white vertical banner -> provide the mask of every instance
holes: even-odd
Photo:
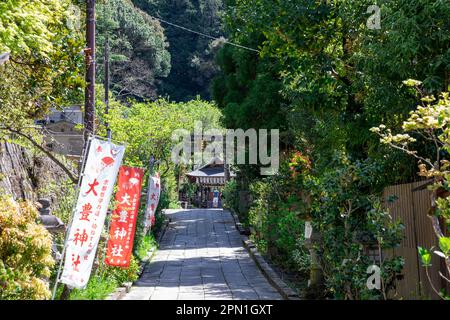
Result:
[[[125,147],[116,145],[110,142],[93,138],[91,142],[88,155],[86,162],[81,185],[74,215],[66,244],[66,251],[64,267],[60,282],[64,283],[70,287],[81,289],[86,286],[90,276],[98,244],[104,224],[108,207],[121,163],[124,155]]]
[[[145,215],[145,219],[144,223],[145,231],[146,233],[155,223],[155,215],[159,200],[160,196],[161,187],[160,182],[161,184],[159,172],[155,176],[151,176],[150,180],[150,184],[148,188],[147,205]]]

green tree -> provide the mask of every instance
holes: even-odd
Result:
[[[122,141],[127,144],[127,154],[124,162],[137,166],[146,167],[151,153],[157,159],[162,161],[162,170],[171,169],[175,165],[170,163],[172,147],[178,142],[172,140],[172,134],[177,129],[185,129],[192,132],[196,121],[201,121],[203,125],[204,130],[211,128],[219,128],[219,124],[220,112],[214,104],[200,100],[194,100],[183,103],[174,103],[161,99],[154,102],[144,103],[133,103],[131,107],[113,100],[111,104],[110,114],[103,116],[108,121],[115,140]],[[105,133],[101,127],[100,134]]]
[[[439,92],[448,85],[449,53],[449,43],[448,20],[450,16],[450,5],[445,1],[420,0],[412,4],[407,0],[385,1],[380,2],[382,17],[381,30],[371,30],[366,27],[368,5],[374,4],[369,1],[297,1],[243,0],[227,2],[226,20],[230,26],[231,39],[243,44],[261,34],[265,37],[260,41],[261,57],[273,59],[278,65],[274,80],[281,83],[281,95],[287,102],[286,108],[290,129],[300,145],[306,140],[306,145],[313,146],[314,158],[325,166],[331,158],[334,150],[344,149],[354,159],[363,159],[367,157],[385,157],[385,151],[367,130],[381,121],[399,126],[401,121],[414,106],[414,96],[403,87],[401,81],[413,77],[427,80],[425,88],[430,92]],[[412,169],[414,165],[399,153],[394,153],[385,161],[390,161],[392,167],[401,167],[406,174],[398,179],[410,179],[413,175]],[[221,89],[219,97],[232,93],[231,89]],[[224,73],[231,73],[235,70],[222,68]],[[270,70],[274,64],[266,66],[265,70]],[[248,95],[243,89],[242,94]]]
[[[170,44],[169,50],[172,57],[172,69],[167,79],[162,80],[158,86],[162,95],[167,96],[176,101],[187,101],[195,99],[197,95],[204,99],[210,99],[209,84],[218,71],[214,61],[214,56],[221,44],[221,41],[215,41],[206,37],[177,28],[164,23],[165,33]],[[223,36],[220,16],[222,12],[222,0],[179,0],[175,1],[157,0],[132,0],[136,5],[148,14],[167,21],[216,38]]]
[[[9,0],[0,4],[0,52],[10,52],[11,57],[9,62],[0,67],[0,72],[2,79],[0,86],[0,102],[2,106],[2,112],[0,116],[0,123],[4,126],[19,128],[28,123],[30,119],[38,118],[47,112],[49,107],[56,107],[67,101],[79,98],[82,91],[83,82],[79,70],[83,65],[81,34],[76,30],[69,28],[71,19],[75,19],[68,8],[72,1],[66,0],[53,0],[33,3],[22,0]]]
[[[146,13],[135,7],[131,0],[107,0],[97,4],[98,20],[97,30],[98,44],[96,55],[99,81],[104,81],[104,51],[106,38],[108,38],[110,53],[111,68],[110,72],[112,89],[117,97],[123,99],[130,97],[141,99],[156,98],[158,82],[169,74],[171,67],[171,58],[168,48],[168,43],[163,29],[158,21],[150,17]]]
[[[80,71],[84,66],[82,53],[83,43],[80,30],[76,30],[74,21],[81,17],[76,17],[71,9],[72,1],[68,0],[54,0],[34,2],[19,0],[9,0],[0,4],[0,52],[10,52],[10,60],[0,67],[0,75],[2,79],[0,86],[0,102],[2,109],[0,116],[0,139],[7,139],[18,138],[30,148],[36,148],[43,152],[62,168],[75,183],[75,176],[62,160],[55,156],[46,148],[41,136],[33,126],[35,120],[48,113],[50,107],[58,108],[66,104],[79,102],[82,98],[84,81]]]

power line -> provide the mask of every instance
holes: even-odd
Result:
[[[151,17],[161,22],[183,30],[189,32],[202,36],[215,40],[224,40],[224,43],[227,44],[243,49],[255,52],[260,53],[260,51],[256,49],[245,46],[238,44],[230,42],[224,38],[217,38],[210,35],[206,34],[187,28],[167,21],[160,18],[148,15]]]

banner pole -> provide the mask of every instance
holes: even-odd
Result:
[[[101,247],[99,246],[97,250],[98,267],[100,267],[102,263],[104,264],[105,262],[107,251],[108,244],[109,240],[110,230],[111,224],[112,214],[114,210],[109,211],[111,210],[108,209],[106,216],[106,220],[105,229],[107,235],[106,236],[104,245]],[[105,269],[100,269],[101,273]]]
[[[151,227],[151,225],[149,229],[145,226],[145,218],[147,217],[147,213],[150,209],[149,210],[150,200],[150,196],[151,198],[150,192],[150,188],[152,180],[153,170],[154,165],[155,161],[153,154],[150,156],[149,165],[149,173],[147,191],[147,195],[145,212],[144,217],[144,237],[145,237]]]
[[[65,260],[65,256],[67,245],[68,239],[74,216],[76,208],[76,204],[75,202],[69,222],[68,227],[66,230],[66,234],[62,253],[61,258],[59,265],[57,274],[52,295],[52,300],[55,300],[56,293],[60,278],[62,266]],[[89,136],[86,144],[82,154],[82,162],[78,182],[76,189],[77,199],[80,192],[81,183],[89,149],[90,149],[90,144],[92,140],[92,136]]]

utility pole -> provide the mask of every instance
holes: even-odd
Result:
[[[86,40],[87,46],[85,51],[86,57],[86,78],[85,101],[85,116],[84,120],[85,130],[85,138],[86,142],[89,134],[95,134],[95,31],[96,27],[95,14],[95,0],[86,0]]]
[[[85,92],[85,105],[84,124],[85,132],[84,130],[85,148],[88,146],[88,140],[89,134],[95,134],[95,46],[96,48],[95,39],[96,26],[95,13],[95,0],[86,0],[86,41],[85,56],[86,72],[85,79],[86,83]],[[67,300],[72,290],[65,284],[59,300]],[[55,298],[57,287],[59,280],[59,273],[55,285],[52,299]],[[82,169],[82,159],[79,164],[79,168],[80,174]]]
[[[105,96],[105,114],[107,115],[109,112],[109,83],[110,77],[109,62],[109,38],[110,37],[106,36],[105,45],[105,55],[104,60],[105,78],[104,82]],[[107,133],[107,137],[110,141],[111,137],[111,130],[107,121],[105,125]]]
[[[85,79],[86,83],[85,94],[85,106],[84,125],[85,131],[84,130],[85,147],[87,145],[89,134],[95,134],[95,31],[96,27],[95,14],[95,0],[86,0],[86,45],[85,54],[86,74]],[[60,300],[66,300],[69,298],[71,291],[67,285],[64,285]],[[55,298],[56,291],[58,282],[56,282],[52,300]],[[82,168],[80,160],[79,166],[79,170],[81,173]]]

